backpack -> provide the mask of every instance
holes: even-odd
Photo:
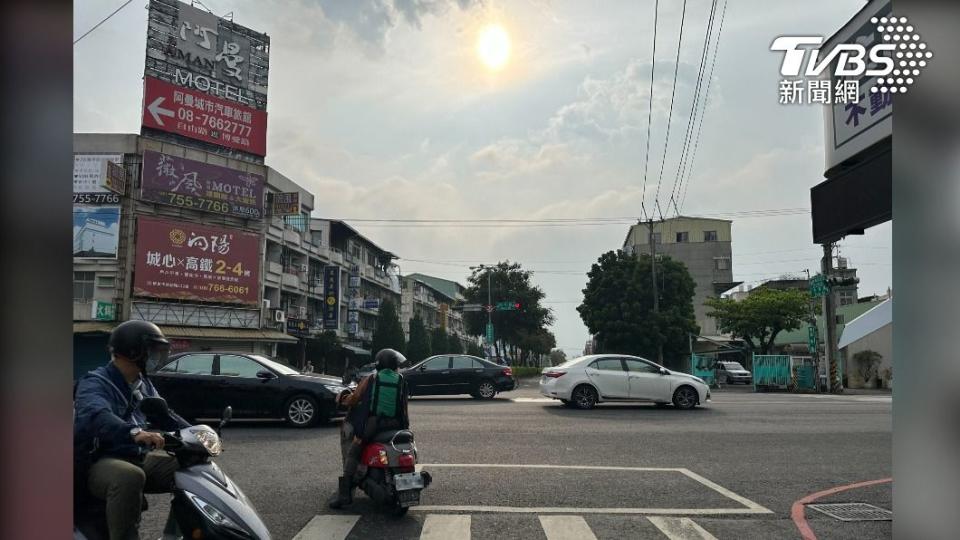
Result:
[[[380,418],[397,418],[400,414],[400,400],[401,396],[400,389],[402,378],[397,372],[388,369],[384,369],[377,372],[372,381],[373,385],[371,392],[372,398],[370,402],[370,413]]]

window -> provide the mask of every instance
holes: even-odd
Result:
[[[689,241],[689,233],[687,232],[677,232],[676,235],[676,242],[679,243],[685,243]]]
[[[714,260],[716,270],[726,270],[730,268],[730,259],[727,257],[715,257]]]
[[[654,244],[660,244],[662,243],[662,239],[661,234],[660,232],[654,232],[652,235],[652,239]]]
[[[266,369],[262,366],[253,360],[244,357],[232,355],[220,355],[220,375],[247,378],[255,378],[257,373]]]
[[[718,241],[717,231],[704,231],[704,242],[714,242]]]
[[[102,275],[96,277],[96,286],[99,288],[113,288],[115,285],[115,276],[109,275]]]
[[[620,359],[616,358],[605,358],[594,361],[590,366],[594,369],[605,371],[623,371],[623,368]]]
[[[73,285],[73,298],[76,300],[92,300],[94,295],[94,288],[95,272],[74,272]]]
[[[659,368],[653,364],[633,359],[623,359],[627,367],[627,371],[641,373],[659,373]]]
[[[173,372],[183,374],[212,375],[214,354],[192,354],[181,357],[160,369],[161,372]]]
[[[475,362],[472,358],[465,356],[452,356],[452,369],[473,369],[477,367]]]
[[[438,370],[442,370],[449,369],[449,357],[438,357],[427,361],[424,365],[425,369],[433,371]]]

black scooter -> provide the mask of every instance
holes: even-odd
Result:
[[[170,511],[163,532],[162,540],[181,540],[185,538],[244,540],[270,540],[270,534],[251,503],[240,489],[220,469],[210,458],[221,455],[220,431],[232,417],[232,408],[228,406],[224,411],[217,431],[205,425],[195,425],[176,432],[151,431],[162,434],[164,438],[164,450],[176,457],[180,467],[175,473],[175,480]],[[107,529],[104,503],[91,497],[82,512],[75,516],[73,540],[107,540],[109,536]],[[139,405],[148,419],[166,416],[168,412],[166,401],[159,397],[146,397]]]

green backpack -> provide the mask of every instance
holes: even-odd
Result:
[[[374,376],[373,380],[372,399],[370,405],[370,410],[372,414],[382,418],[395,418],[399,415],[400,389],[401,376],[395,371],[387,369],[382,369]]]

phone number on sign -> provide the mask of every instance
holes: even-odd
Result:
[[[245,286],[226,285],[220,284],[209,284],[208,290],[212,292],[222,292],[240,295],[245,295],[250,292],[250,288]]]
[[[192,109],[184,108],[178,109],[178,119],[193,123],[195,118],[199,120],[201,124],[215,130],[231,132],[233,134],[244,136],[249,136],[252,130],[251,126],[243,124],[217,116],[199,112],[195,114]]]
[[[226,202],[200,198],[195,197],[188,195],[170,193],[166,193],[169,204],[176,206],[187,208],[225,213],[229,213],[231,208],[230,204]]]

